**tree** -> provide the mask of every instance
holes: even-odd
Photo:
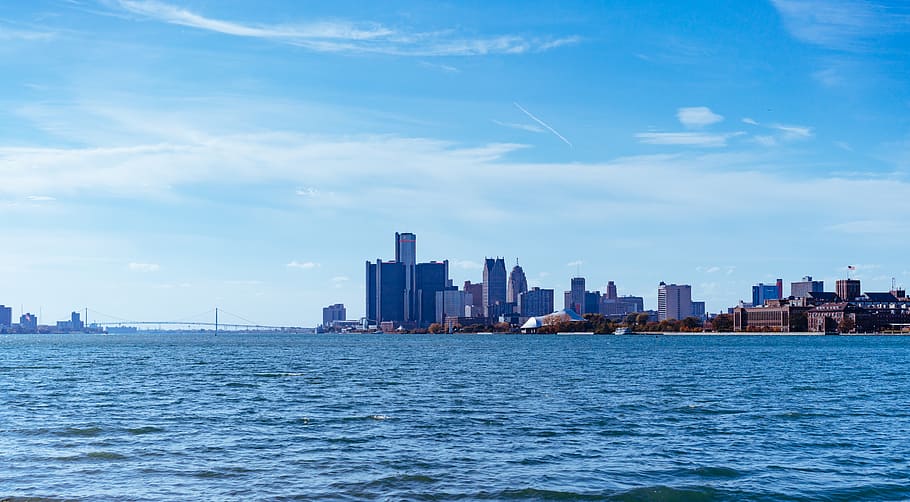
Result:
[[[650,317],[649,314],[645,313],[638,313],[636,317],[636,323],[639,325],[644,325],[648,323]]]
[[[432,323],[428,328],[428,332],[432,334],[435,334],[444,333],[444,328],[441,324],[437,323]]]
[[[702,327],[702,321],[698,318],[693,316],[689,316],[680,321],[680,331],[695,331]]]
[[[632,326],[637,323],[636,322],[636,321],[638,314],[634,313],[629,313],[624,319],[624,323],[628,326]]]
[[[720,314],[712,319],[712,324],[716,332],[732,332],[734,328],[733,317],[729,314]]]
[[[804,312],[796,312],[791,314],[790,319],[790,332],[808,332],[808,315]]]
[[[838,325],[838,331],[841,333],[850,333],[855,331],[856,326],[855,322],[853,318],[847,315],[845,315]]]

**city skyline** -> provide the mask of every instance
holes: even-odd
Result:
[[[752,285],[795,282],[807,275],[832,286],[852,264],[865,290],[884,291],[910,282],[901,246],[909,228],[899,215],[900,201],[910,199],[910,105],[907,6],[898,2],[787,0],[726,5],[707,2],[630,5],[623,2],[456,5],[263,2],[259,4],[130,0],[44,1],[0,5],[0,132],[1,304],[57,320],[86,307],[128,318],[180,317],[220,306],[260,322],[315,326],[326,305],[344,303],[351,317],[361,314],[363,261],[389,256],[389,236],[404,229],[421,237],[420,260],[449,260],[449,275],[455,285],[480,280],[485,257],[520,258],[528,286],[565,291],[572,275],[586,276],[588,289],[601,291],[613,280],[622,295],[642,296],[647,308],[656,308],[658,282],[689,284],[711,313],[751,298]]]

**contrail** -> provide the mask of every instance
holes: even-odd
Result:
[[[516,102],[512,102],[515,106],[533,120],[541,125],[547,129],[571,147],[574,148],[574,145],[556,130],[546,123],[532,114]]]

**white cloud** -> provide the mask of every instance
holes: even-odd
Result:
[[[677,112],[677,117],[681,124],[688,128],[700,128],[723,121],[724,117],[711,111],[709,107],[701,107],[689,107],[679,108]]]
[[[222,282],[227,285],[242,286],[256,286],[264,284],[259,280],[226,280]]]
[[[133,271],[144,272],[155,272],[160,270],[160,265],[155,263],[150,263],[130,262],[128,265],[129,270]]]
[[[583,265],[584,262],[581,260],[575,260],[577,261],[573,261],[566,264],[567,267],[574,267]]]
[[[119,0],[119,6],[132,14],[164,22],[233,36],[269,39],[319,52],[350,53],[374,53],[407,56],[471,56],[493,54],[515,54],[544,51],[579,42],[581,38],[573,36],[558,38],[531,38],[515,35],[469,38],[457,38],[451,30],[421,33],[411,33],[387,27],[377,23],[356,23],[342,20],[326,21],[300,25],[256,25],[210,18],[183,8],[153,0]]]
[[[792,36],[805,42],[834,49],[854,51],[860,51],[868,48],[867,40],[878,35],[897,32],[906,28],[908,24],[906,13],[902,14],[899,9],[892,9],[862,0],[772,0]]]
[[[533,124],[502,122],[495,119],[491,121],[496,124],[504,127],[522,130],[530,132],[539,133],[544,133],[545,129],[542,127]]]
[[[336,277],[332,277],[331,281],[335,283],[345,282],[350,281],[350,278],[346,276],[334,276]]]
[[[305,269],[312,269],[321,266],[317,263],[310,261],[301,262],[296,260],[294,260],[286,264],[286,268]]]
[[[811,138],[813,135],[812,128],[803,126],[773,124],[772,128],[782,132],[783,139],[804,139]]]
[[[420,61],[419,64],[424,67],[432,69],[439,70],[446,73],[460,73],[460,70],[456,67],[449,65],[438,63],[433,63],[426,61]]]
[[[56,201],[56,198],[54,197],[42,195],[31,195],[27,196],[28,200],[36,202],[43,202]]]
[[[694,132],[649,132],[647,133],[638,133],[634,136],[642,143],[648,144],[663,145],[691,146],[706,147],[722,147],[727,145],[727,139],[743,134],[741,133],[729,133],[717,134]]]
[[[744,118],[742,118],[741,121],[746,124],[757,126],[759,125],[759,123],[753,119],[746,117]]]
[[[24,30],[11,29],[0,26],[0,40],[13,41],[17,40],[26,41],[37,41],[48,40],[55,38],[56,34],[51,32],[44,32]]]
[[[477,262],[470,260],[459,260],[457,259],[452,261],[452,266],[458,268],[466,270],[481,270],[483,267],[483,265]]]

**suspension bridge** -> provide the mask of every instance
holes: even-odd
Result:
[[[131,330],[136,331],[213,331],[216,335],[220,332],[283,332],[306,333],[313,332],[315,328],[263,324],[252,321],[240,315],[232,313],[216,307],[207,311],[184,317],[170,320],[142,320],[128,319],[85,308],[85,325],[110,332]]]

